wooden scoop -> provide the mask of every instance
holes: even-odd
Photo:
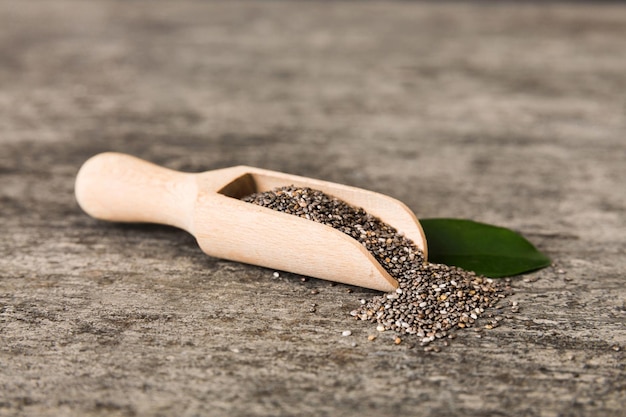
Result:
[[[199,173],[183,173],[158,166],[128,155],[116,153],[103,153],[90,158],[81,168],[76,179],[75,190],[78,203],[85,212],[98,219],[120,222],[146,222],[170,225],[186,230],[194,236],[205,253],[212,256],[383,291],[392,291],[399,285],[360,243],[347,235],[328,226],[299,217],[242,201],[239,199],[254,192],[261,192],[288,185],[317,189],[367,211],[402,232],[426,254],[426,243],[422,228],[414,214],[400,201],[378,193],[339,184],[245,166],[238,166]]]

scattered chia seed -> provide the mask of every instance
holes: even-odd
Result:
[[[393,292],[375,297],[370,300],[361,300],[359,307],[349,313],[357,319],[376,322],[378,331],[392,330],[398,333],[417,335],[424,345],[438,339],[453,336],[448,332],[461,328],[471,328],[483,312],[505,296],[500,286],[492,280],[456,267],[425,262],[422,252],[414,243],[394,228],[359,208],[353,207],[343,201],[317,190],[287,186],[266,192],[257,193],[244,197],[244,201],[301,217],[330,226],[354,238],[366,248],[389,274],[398,281],[400,287]],[[486,327],[491,329],[498,324],[495,320],[490,320]]]

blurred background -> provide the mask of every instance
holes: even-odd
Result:
[[[575,188],[617,183],[624,172],[602,172],[602,165],[622,157],[626,55],[623,47],[625,12],[623,6],[591,3],[468,3],[404,2],[128,1],[7,1],[0,3],[0,106],[4,168],[24,166],[29,154],[78,164],[91,154],[105,150],[128,152],[177,169],[198,170],[245,164],[321,178],[392,194],[425,216],[481,217],[500,222],[516,217],[534,218],[557,209],[574,222],[579,201],[569,208],[566,195]],[[565,183],[554,184],[554,174],[565,170],[571,172]],[[610,206],[618,203],[609,192],[603,202]],[[530,200],[530,194],[551,197]]]

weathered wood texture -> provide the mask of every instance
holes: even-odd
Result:
[[[626,114],[626,7],[622,4],[451,4],[378,2],[24,1],[0,1],[0,407],[0,415],[359,416],[402,415],[444,416],[623,416],[626,403],[626,256]],[[504,323],[493,330],[463,331],[439,352],[427,352],[409,336],[398,346],[386,332],[370,343],[374,325],[350,320],[348,312],[373,291],[284,274],[273,279],[274,271],[206,257],[187,233],[161,226],[104,224],[82,214],[73,197],[73,181],[80,164],[90,156],[104,150],[127,152],[177,170],[199,171],[244,164],[348,184],[385,193],[402,200],[421,217],[464,217],[518,229],[553,258],[557,266],[513,280],[519,314],[503,303]]]

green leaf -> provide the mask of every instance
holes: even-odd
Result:
[[[536,270],[548,266],[551,262],[549,258],[537,250],[530,242],[520,235],[508,229],[464,219],[434,218],[432,219],[419,219],[426,236],[428,248],[428,260],[433,263],[439,263],[456,266],[493,278],[516,275]]]

